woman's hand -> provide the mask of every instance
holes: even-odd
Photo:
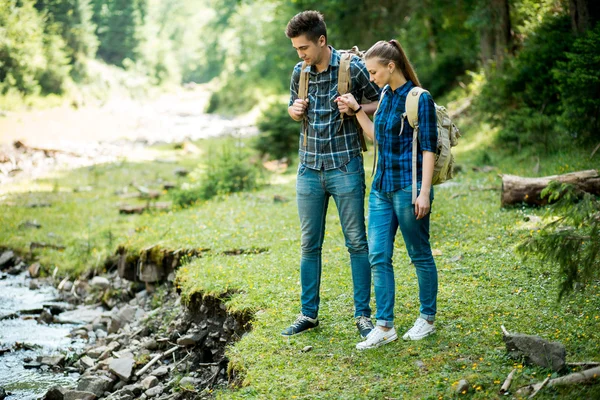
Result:
[[[335,99],[335,101],[338,105],[340,113],[345,113],[349,115],[354,115],[354,110],[359,109],[359,104],[351,93],[347,93]]]
[[[421,191],[415,202],[415,214],[417,220],[421,219],[428,215],[431,206],[430,202],[429,193],[425,193]]]

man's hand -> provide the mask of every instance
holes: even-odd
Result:
[[[305,113],[308,106],[308,99],[301,99],[297,98],[294,102],[288,109],[290,115],[294,120],[298,121],[302,119],[303,119]]]

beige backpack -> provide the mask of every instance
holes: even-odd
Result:
[[[458,144],[458,138],[461,137],[459,130],[451,120],[445,107],[438,105],[434,103],[436,112],[437,128],[438,135],[434,171],[432,181],[433,186],[454,178],[453,172],[454,158],[450,149]],[[425,92],[430,93],[421,87],[413,87],[407,96],[406,103],[406,111],[403,116],[403,122],[405,116],[412,128],[413,126],[412,156],[412,202],[415,203],[417,195],[417,179],[416,175],[417,167],[417,144],[419,127],[418,118],[418,105],[420,96]],[[403,126],[400,133],[402,135]]]
[[[364,60],[364,53],[359,50],[357,46],[353,46],[350,50],[337,50],[340,54],[340,62],[338,76],[338,91],[341,96],[351,91],[350,63],[353,57],[358,57]],[[299,83],[298,98],[305,99],[308,97],[308,86],[310,69],[304,61],[302,64]],[[358,134],[362,150],[367,151],[366,143],[362,129],[357,122]],[[307,147],[307,117],[305,116],[303,120],[303,131],[304,135],[303,146]],[[341,114],[340,130],[342,126],[345,114]],[[368,102],[368,100],[362,99],[362,103]]]

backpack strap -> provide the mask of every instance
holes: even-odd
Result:
[[[421,95],[425,92],[429,93],[423,88],[415,86],[415,87],[411,89],[407,96],[405,105],[406,111],[406,117],[411,127],[413,127],[412,154],[412,204],[415,204],[417,196],[417,149],[419,125],[418,120],[418,106]]]
[[[340,57],[338,75],[338,94],[343,95],[350,92],[352,87],[350,66],[352,58],[357,55],[361,54],[356,46],[350,50],[341,52]],[[359,141],[363,152],[367,151],[366,143],[362,129],[358,123],[357,124]],[[341,114],[341,122],[337,132],[341,130],[344,120],[344,114]]]
[[[303,62],[301,68],[300,74],[298,94],[298,98],[302,99],[304,100],[308,98],[309,69],[307,66],[306,62]],[[307,145],[307,138],[308,134],[307,123],[307,118],[305,114],[302,122],[303,126],[303,132],[304,136],[303,145],[306,149]]]
[[[378,144],[376,136],[375,129],[374,128],[373,135],[373,145],[374,151],[373,166],[372,170],[371,177],[373,177],[376,167],[377,159],[377,152]],[[379,110],[379,108],[385,93],[385,90],[382,90],[376,109],[373,115],[373,124],[375,121],[375,119]]]

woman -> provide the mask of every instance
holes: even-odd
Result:
[[[434,322],[436,311],[437,289],[437,270],[432,254],[429,239],[430,206],[433,199],[432,180],[437,142],[437,131],[435,107],[431,96],[426,92],[421,95],[418,106],[418,119],[419,125],[417,167],[417,195],[414,205],[412,201],[412,147],[413,129],[404,118],[406,98],[412,88],[421,85],[400,44],[395,39],[388,42],[380,41],[370,48],[364,56],[371,80],[383,89],[378,110],[372,122],[350,93],[336,99],[356,112],[356,116],[364,131],[372,140],[375,135],[380,153],[369,199],[369,223],[368,230],[369,258],[373,272],[377,310],[377,324],[364,341],[357,344],[359,350],[378,347],[397,339],[397,335],[393,325],[395,288],[392,260],[394,239],[399,226],[409,255],[416,269],[419,287],[420,315],[411,329],[402,338],[406,340],[419,340],[435,332]]]

